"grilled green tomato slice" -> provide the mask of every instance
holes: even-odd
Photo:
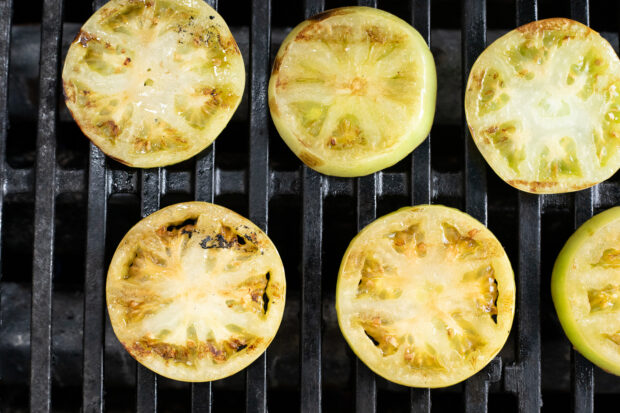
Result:
[[[610,44],[596,32],[577,22],[562,17],[534,22],[515,29],[491,44],[473,65],[466,88],[465,107],[467,119],[474,141],[490,166],[504,181],[518,189],[533,193],[563,193],[587,188],[611,177],[620,166],[620,61]]]
[[[224,20],[203,0],[112,0],[92,15],[84,25],[69,49],[63,71],[63,83],[66,103],[75,120],[86,136],[109,156],[127,165],[144,168],[173,164],[192,157],[212,143],[229,121],[241,100],[245,81],[245,69],[239,49]]]
[[[336,308],[341,331],[356,355],[374,372],[393,382],[414,387],[444,387],[467,379],[485,366],[500,350],[508,337],[514,316],[515,296],[514,276],[509,260],[500,243],[487,228],[470,216],[458,210],[442,206],[421,205],[401,209],[378,219],[363,229],[351,242],[343,258],[338,277],[336,296]]]
[[[282,262],[272,241],[256,226],[248,220],[223,207],[202,202],[189,202],[166,207],[143,219],[126,234],[113,256],[107,278],[106,294],[109,315],[116,336],[129,353],[139,362],[156,373],[176,380],[196,382],[220,379],[242,370],[262,354],[275,336],[282,318],[285,301],[286,282]]]
[[[365,7],[346,7],[323,12],[298,25],[285,39],[275,59],[269,86],[269,105],[276,128],[289,148],[308,166],[324,174],[339,176],[357,176],[366,175],[389,166],[401,160],[425,139],[430,129],[434,114],[436,94],[436,74],[433,58],[427,45],[417,31],[404,21],[384,11]]]
[[[583,224],[569,239],[561,251],[555,263],[553,270],[551,285],[552,298],[562,327],[573,345],[582,355],[601,368],[616,375],[620,374],[620,207],[614,207],[595,216]]]

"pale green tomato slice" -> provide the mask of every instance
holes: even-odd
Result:
[[[554,266],[551,285],[552,295],[556,310],[563,329],[573,345],[582,355],[603,369],[616,375],[620,375],[620,207],[615,207],[596,215],[581,226],[569,239],[561,251]]]
[[[269,86],[269,104],[273,120],[280,135],[292,151],[308,166],[324,174],[339,176],[357,176],[366,175],[392,165],[404,158],[425,139],[430,130],[434,114],[436,94],[436,76],[433,58],[427,45],[417,31],[404,21],[384,11],[365,7],[347,7],[327,11],[302,22],[286,37],[275,59]]]
[[[577,22],[562,17],[533,22],[512,31],[495,41],[484,51],[473,65],[466,88],[465,105],[467,121],[476,145],[493,170],[507,183],[521,190],[534,193],[563,193],[587,188],[611,177],[620,166],[620,60],[609,43],[596,32]]]

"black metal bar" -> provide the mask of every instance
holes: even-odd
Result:
[[[55,179],[56,173],[56,135],[58,107],[58,86],[62,29],[63,0],[46,0],[43,6],[41,37],[39,84],[39,106],[37,132],[37,151],[35,181],[35,201],[32,296],[30,388],[30,412],[49,412],[51,407],[52,296],[52,284],[55,228],[54,227],[56,187]]]
[[[206,382],[202,383],[191,383],[191,413],[210,413],[212,409],[213,398],[212,391],[212,386],[211,382]]]
[[[516,0],[516,22],[517,26],[520,26],[536,20],[538,19],[538,0]]]
[[[82,404],[84,412],[103,412],[104,408],[103,383],[104,337],[105,278],[104,259],[106,230],[107,180],[105,166],[105,155],[95,146],[91,143],[88,183],[88,202],[84,289],[83,362],[83,399]]]
[[[468,213],[486,225],[487,221],[487,182],[485,162],[472,139],[463,114],[465,146],[465,208]],[[462,0],[462,51],[463,73],[463,91],[464,91],[471,68],[476,59],[484,50],[486,41],[486,1],[472,0]]]
[[[137,389],[136,394],[136,409],[138,413],[153,413],[157,411],[157,377],[155,373],[138,363],[137,368],[136,385]],[[162,172],[161,168],[141,170],[141,216],[145,217],[155,212],[160,208]]]
[[[12,12],[13,0],[8,0],[0,3],[0,182],[7,182],[6,141],[7,143],[8,116],[8,96],[9,74],[10,51]],[[2,233],[4,196],[6,188],[0,191],[0,234]],[[2,314],[2,301],[0,298],[0,315]],[[0,236],[0,250],[1,252],[2,240]],[[2,279],[2,272],[0,268],[0,282]],[[2,325],[2,318],[0,317],[0,325]],[[0,253],[0,263],[2,258]]]
[[[413,205],[418,204],[431,204],[431,187],[432,183],[431,168],[431,137],[429,133],[428,138],[419,145],[413,152],[411,169],[412,183],[411,199]],[[431,9],[430,4],[430,0],[412,0],[411,6],[413,26],[417,29],[429,45],[431,40],[430,21],[430,15]],[[418,391],[413,389],[411,391]]]
[[[104,261],[107,209],[107,178],[105,166],[105,156],[94,144],[90,143],[89,155],[87,224],[84,287],[83,350],[83,371],[82,408],[83,412],[104,412],[104,383],[105,297],[105,278]],[[101,7],[106,1],[96,0],[92,2],[94,11]]]
[[[321,413],[322,408],[322,263],[323,217],[323,175],[303,165],[302,174],[303,187],[302,204],[303,215],[302,228],[303,237],[302,242],[301,327],[300,342],[300,381],[301,385],[300,404],[300,411]],[[325,0],[304,0],[304,17],[308,18],[323,11],[325,6]]]
[[[412,156],[411,175],[411,182],[412,186],[411,197],[411,201],[413,205],[420,204],[430,204],[432,191],[431,158],[431,138],[430,133],[426,140],[419,145],[414,151]],[[413,26],[419,31],[422,36],[430,46],[431,36],[430,12],[431,14],[430,0],[412,0],[410,5],[412,14]],[[410,393],[410,409],[411,413],[430,413],[431,409],[431,394],[430,389],[411,388]]]
[[[431,394],[430,389],[420,388],[412,388],[410,391],[410,403],[411,407],[410,412],[413,413],[431,413]]]
[[[267,91],[270,69],[269,64],[271,32],[271,0],[252,0],[250,51],[251,82],[250,89],[250,125],[249,129],[250,139],[249,146],[250,150],[249,185],[249,213],[250,219],[267,233],[268,229],[269,180],[269,118],[267,98]],[[267,385],[266,362],[267,354],[266,352],[248,367],[246,375],[246,413],[262,413],[267,411]]]
[[[357,183],[357,228],[359,232],[367,225],[376,219],[377,197],[377,186],[379,174],[374,174],[358,178]],[[376,410],[376,384],[375,375],[361,360],[356,359],[356,411],[360,413],[374,413]]]
[[[463,115],[465,147],[465,177],[464,188],[466,212],[473,216],[487,226],[487,186],[486,169],[484,161],[472,139],[464,116]],[[464,91],[471,68],[475,60],[485,48],[486,38],[486,2],[475,0],[462,0],[462,33],[463,91]],[[488,376],[483,370],[465,382],[465,408],[466,412],[486,413],[488,409]]]
[[[590,0],[570,0],[570,7],[571,17],[576,20],[588,26],[590,25],[590,12],[589,14],[590,6]]]
[[[518,193],[519,238],[518,248],[519,252],[517,280],[517,321],[518,331],[517,352],[517,363],[514,369],[515,373],[507,373],[515,377],[510,379],[515,383],[510,390],[515,391],[518,396],[519,412],[539,412],[542,405],[541,384],[541,341],[540,318],[540,273],[541,259],[540,255],[541,243],[541,196],[522,192]]]
[[[325,7],[325,0],[304,0],[304,17],[306,19],[323,11]]]

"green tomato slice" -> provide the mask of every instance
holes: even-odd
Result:
[[[611,177],[620,166],[620,60],[609,43],[596,32],[578,22],[562,18],[556,18],[533,22],[512,31],[492,43],[480,56],[472,67],[466,88],[465,111],[472,136],[481,153],[494,171],[507,183],[521,190],[533,193],[561,193],[587,188]]]
[[[573,345],[582,355],[601,368],[616,375],[620,375],[620,207],[614,207],[595,216],[582,225],[569,239],[561,251],[555,263],[551,284],[552,297],[561,324],[567,336]]]
[[[269,86],[269,105],[276,128],[289,148],[308,166],[324,174],[339,176],[357,176],[366,175],[389,166],[401,160],[423,141],[429,133],[434,114],[436,93],[436,76],[433,58],[427,45],[418,32],[406,22],[384,11],[366,7],[347,7],[327,11],[302,22],[285,39],[275,59]]]

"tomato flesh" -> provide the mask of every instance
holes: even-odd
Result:
[[[501,245],[489,230],[471,217],[457,210],[441,206],[422,205],[404,208],[376,220],[361,231],[350,244],[341,264],[336,295],[336,306],[341,332],[357,356],[374,371],[389,380],[405,385],[419,387],[444,387],[464,380],[485,366],[500,350],[508,336],[514,315],[514,276],[508,259]]]

